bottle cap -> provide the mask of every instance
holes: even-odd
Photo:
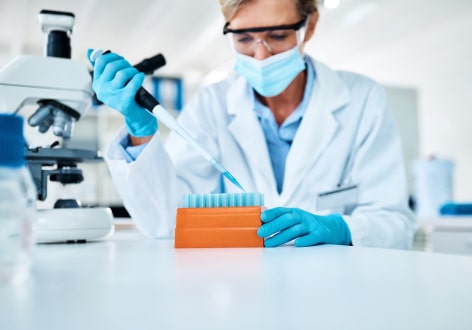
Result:
[[[0,166],[9,167],[20,167],[25,165],[25,142],[23,132],[23,118],[17,115],[11,114],[0,114]]]

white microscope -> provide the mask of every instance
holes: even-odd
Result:
[[[38,15],[43,32],[48,33],[46,56],[19,55],[0,70],[0,112],[19,113],[25,105],[38,104],[38,110],[28,118],[28,125],[37,126],[41,134],[52,128],[53,134],[68,140],[71,136],[74,123],[81,118],[91,104],[93,93],[91,87],[91,74],[83,62],[71,59],[70,36],[75,18],[73,13],[43,10]],[[75,200],[58,200],[53,209],[38,210],[37,243],[68,242],[82,242],[102,239],[112,234],[114,229],[111,209],[102,207],[84,208]],[[47,179],[65,184],[80,183],[83,179],[82,171],[75,164],[82,162],[103,161],[95,151],[75,149],[58,148],[53,144],[48,147],[28,147],[27,159],[38,193],[38,200],[44,201],[47,196]],[[45,167],[57,166],[53,169],[44,169]]]

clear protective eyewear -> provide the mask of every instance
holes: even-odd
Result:
[[[224,25],[223,34],[230,36],[230,43],[238,53],[251,56],[254,55],[258,44],[262,44],[272,54],[277,54],[288,50],[294,47],[300,43],[304,37],[307,18],[304,19],[294,24],[265,27],[261,27],[238,29],[233,29],[229,28],[230,21]]]

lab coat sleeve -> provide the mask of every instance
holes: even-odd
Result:
[[[360,123],[355,146],[355,157],[350,177],[351,182],[358,183],[359,187],[358,205],[351,214],[343,216],[350,228],[353,245],[385,247],[409,249],[411,247],[416,226],[413,214],[408,207],[408,195],[402,153],[401,141],[392,115],[388,108],[384,89],[378,85],[374,85],[369,94]]]
[[[175,211],[179,203],[180,193],[184,189],[177,179],[173,164],[163,146],[158,132],[143,150],[135,162],[127,162],[124,154],[126,152],[120,142],[128,135],[127,129],[123,127],[111,143],[105,157],[116,188],[126,208],[137,227],[143,234],[149,237],[172,237],[175,224]]]

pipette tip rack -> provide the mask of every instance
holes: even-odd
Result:
[[[196,194],[184,195],[182,198],[182,206],[177,209],[175,235],[175,240],[174,244],[175,248],[208,248],[212,247],[216,248],[225,247],[263,247],[263,239],[257,236],[257,230],[261,224],[260,216],[264,206],[264,199],[262,194],[256,193],[230,193],[226,194]]]

